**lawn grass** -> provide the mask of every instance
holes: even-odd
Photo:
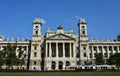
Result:
[[[45,72],[41,73],[0,73],[0,76],[120,76],[120,73],[118,72],[114,72],[116,73],[112,72],[54,72],[46,73],[48,72]]]

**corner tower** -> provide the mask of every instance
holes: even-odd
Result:
[[[33,36],[40,36],[41,35],[41,31],[42,23],[40,19],[41,18],[36,18],[33,22]]]
[[[42,40],[41,42],[42,38],[41,31],[42,23],[40,19],[41,18],[36,18],[33,22],[33,31],[31,45],[31,50],[30,61],[30,65],[29,70],[41,70],[41,64],[42,58],[41,57],[42,49],[41,44],[42,46]]]
[[[85,19],[81,18],[78,23],[79,33],[79,43],[78,41],[79,45],[79,58],[80,56],[79,62],[81,65],[85,65],[89,64],[89,58],[90,60],[89,55],[89,46],[88,41],[87,28],[87,23]]]

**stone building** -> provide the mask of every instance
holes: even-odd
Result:
[[[110,56],[111,55],[115,53],[120,53],[120,35],[118,35],[118,39],[114,40],[89,40],[88,38],[87,27],[87,23],[85,19],[81,18],[78,22],[78,35],[75,35],[74,31],[71,28],[69,31],[65,31],[60,24],[59,26],[58,26],[56,31],[53,31],[48,28],[45,35],[42,35],[42,30],[41,32],[42,27],[42,23],[40,19],[41,18],[36,18],[33,22],[33,28],[32,39],[30,40],[13,40],[15,39],[10,40],[8,39],[4,39],[1,35],[0,38],[0,51],[1,51],[6,47],[7,43],[13,44],[17,43],[17,47],[16,51],[19,51],[19,48],[22,47],[22,49],[24,52],[23,57],[21,57],[25,59],[25,65],[22,67],[29,70],[58,70],[65,69],[66,66],[73,65],[73,66],[80,65],[95,64],[95,54],[100,52],[103,54],[105,63],[107,64],[107,60]],[[2,66],[5,67],[5,65]],[[19,67],[18,65],[17,67]],[[17,56],[17,53],[16,54]]]

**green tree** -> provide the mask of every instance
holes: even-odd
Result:
[[[120,68],[120,53],[116,53],[112,55],[111,55],[108,60],[108,63],[111,65],[116,65],[117,68]]]
[[[0,69],[3,64],[4,64],[2,51],[0,51]]]
[[[11,66],[12,68],[13,64],[14,66],[17,60],[16,53],[16,44],[9,44],[8,42],[8,46],[7,44],[5,51],[4,49],[6,56],[5,54],[6,58],[5,56],[5,62],[8,67],[9,70]]]
[[[96,57],[95,62],[96,65],[100,65],[104,64],[104,61],[102,53],[96,53],[95,56]]]

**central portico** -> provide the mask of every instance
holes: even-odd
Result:
[[[73,30],[71,30],[67,32],[65,32],[61,26],[59,26],[56,31],[57,32],[52,32],[49,28],[46,34],[46,36],[45,43],[46,47],[45,51],[46,49],[45,56],[45,64],[46,62],[45,67],[45,69],[48,70],[56,70],[65,69],[65,67],[70,65],[74,65],[76,64],[75,61],[76,61],[75,58],[76,57],[75,54],[76,56],[75,51],[75,38]]]

